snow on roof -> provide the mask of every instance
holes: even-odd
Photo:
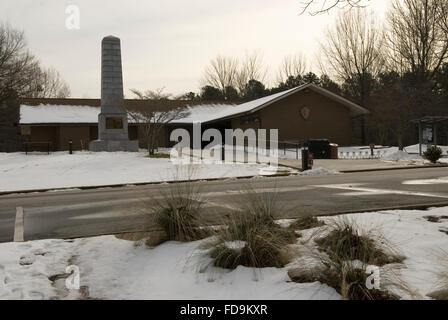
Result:
[[[189,115],[181,119],[172,121],[172,123],[189,123],[198,122],[205,123],[228,118],[250,112],[254,112],[266,106],[303,89],[309,88],[326,96],[331,99],[335,100],[349,108],[352,116],[356,115],[368,113],[367,110],[329,91],[312,84],[306,84],[301,86],[238,105],[223,104],[188,106]],[[20,124],[66,123],[97,123],[100,111],[99,107],[84,106],[56,105],[42,104],[38,106],[21,105],[20,113],[21,117]]]
[[[186,123],[199,122],[204,123],[234,116],[240,114],[244,113],[249,112],[270,102],[292,91],[298,89],[295,88],[261,98],[245,103],[238,105],[202,105],[190,107],[187,109],[190,111],[190,115],[184,118],[177,120],[172,121],[172,123]]]
[[[97,123],[100,111],[100,107],[82,106],[60,105],[46,105],[42,104],[38,106],[20,105],[20,123],[25,124],[71,123]]]
[[[215,120],[217,118],[221,118],[233,113],[233,110],[236,109],[237,105],[221,104],[214,104],[216,105],[209,104],[211,105],[206,105],[190,106],[186,108],[189,113],[189,115],[183,118],[171,121],[171,123],[188,123],[199,122],[203,123]]]

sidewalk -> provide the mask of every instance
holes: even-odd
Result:
[[[314,161],[313,168],[324,168],[330,170],[335,170],[341,172],[349,172],[377,170],[382,170],[408,168],[433,167],[429,165],[424,165],[422,161],[388,161],[376,159],[358,159],[360,160],[344,159],[333,160],[325,159],[316,159]],[[298,160],[294,159],[279,159],[279,164],[301,170],[301,159]],[[440,166],[447,166],[445,165],[437,165]]]

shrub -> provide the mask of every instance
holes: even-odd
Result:
[[[219,267],[233,269],[240,265],[259,268],[266,267],[281,267],[285,265],[288,259],[286,253],[287,245],[294,242],[296,238],[293,231],[282,227],[275,223],[274,216],[278,209],[276,205],[275,195],[267,194],[262,196],[250,191],[247,194],[248,203],[239,210],[230,213],[226,222],[227,228],[222,229],[215,239],[206,245],[209,254],[213,260],[214,265]]]
[[[432,146],[426,150],[423,154],[423,157],[428,160],[432,162],[430,163],[435,163],[441,158],[443,151],[442,153],[442,149],[436,146]]]

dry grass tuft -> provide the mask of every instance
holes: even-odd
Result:
[[[343,299],[350,300],[399,300],[398,296],[386,290],[373,288],[368,290],[366,284],[370,275],[366,271],[367,265],[364,264],[358,265],[352,262],[346,262],[336,263],[332,260],[322,261],[322,267],[317,269],[318,272],[315,271],[308,276],[304,273],[301,279],[292,279],[293,281],[300,282],[311,282],[318,281],[334,288],[341,295]]]
[[[318,227],[325,225],[325,222],[318,220],[318,218],[314,216],[308,215],[306,216],[300,217],[295,220],[290,226],[290,228],[292,228],[295,230],[301,230],[310,229]]]
[[[164,159],[170,159],[170,154],[162,153],[156,153],[154,154],[146,156],[149,158]]]
[[[383,266],[389,264],[402,262],[404,258],[396,253],[391,244],[376,230],[363,230],[354,221],[347,218],[340,218],[329,223],[324,229],[318,231],[326,235],[315,234],[313,238],[315,243],[308,254],[315,262],[311,264],[303,263],[299,269],[292,269],[288,273],[292,281],[303,283],[319,281],[333,287],[346,300],[395,300],[401,298],[396,294],[384,288],[394,289],[394,292],[402,292],[413,295],[411,291],[394,272],[393,268],[383,267],[380,274],[380,288],[367,288],[371,274],[367,272],[368,266]]]
[[[403,261],[403,257],[394,252],[393,246],[376,230],[364,230],[358,226],[355,222],[346,218],[336,219],[329,226],[329,231],[327,235],[323,237],[314,239],[319,248],[328,254],[331,259],[335,261],[346,261],[359,260],[367,264],[381,266],[392,263],[399,263]]]
[[[156,225],[166,232],[168,239],[179,241],[192,241],[204,238],[207,234],[201,226],[204,224],[200,217],[201,209],[203,202],[199,196],[197,184],[189,183],[175,184],[170,186],[169,192],[163,194],[163,199],[157,202],[156,206],[151,209]]]
[[[154,202],[145,204],[142,210],[146,218],[146,223],[153,226],[154,224],[159,228],[165,232],[168,240],[173,240],[182,242],[199,240],[210,235],[205,223],[201,217],[201,213],[203,202],[200,195],[199,184],[196,182],[186,182],[182,183],[172,183],[167,190],[161,193],[161,199]],[[184,179],[191,180],[195,172],[195,168],[190,165],[185,167],[178,167],[174,179],[179,181]]]
[[[246,194],[248,202],[240,210],[230,213],[226,222],[227,228],[222,229],[217,235],[214,240],[206,244],[205,248],[209,249],[208,253],[212,257],[214,265],[219,267],[233,269],[239,265],[258,268],[267,267],[283,267],[288,261],[290,257],[288,253],[288,244],[296,242],[296,236],[293,230],[282,227],[275,223],[274,216],[278,209],[275,194],[263,194],[261,195],[249,190]]]

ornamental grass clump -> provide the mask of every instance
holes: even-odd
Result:
[[[317,217],[310,215],[305,215],[294,220],[290,226],[290,228],[294,229],[295,230],[303,230],[310,229],[322,226],[326,224],[322,221],[320,221]]]
[[[276,193],[258,194],[252,191],[248,191],[245,195],[248,202],[237,210],[230,213],[225,223],[226,227],[222,229],[212,241],[206,244],[206,247],[214,265],[223,268],[233,269],[240,265],[248,267],[254,267],[258,268],[269,267],[283,267],[288,261],[288,245],[296,241],[296,237],[295,232],[287,228],[283,228],[274,221],[274,217],[279,209],[276,202]]]
[[[326,236],[319,237],[314,240],[320,249],[328,254],[330,258],[336,261],[344,261],[359,260],[365,263],[380,266],[391,263],[400,263],[404,258],[395,253],[392,245],[380,233],[375,230],[364,230],[357,225],[355,221],[347,218],[334,219],[328,226]]]
[[[392,288],[407,294],[412,291],[403,283],[390,266],[401,262],[405,259],[397,253],[387,239],[380,234],[378,230],[373,229],[369,230],[364,229],[357,225],[355,221],[347,218],[339,218],[331,221],[313,237],[315,244],[309,254],[314,262],[309,264],[304,263],[298,269],[293,269],[288,272],[292,281],[303,283],[314,282],[318,281],[334,288],[344,299],[353,300],[395,300],[401,298],[390,290]],[[379,277],[373,281],[373,272],[379,272]]]
[[[167,190],[162,191],[160,199],[156,199],[155,203],[147,203],[144,209],[147,219],[148,224],[154,225],[165,232],[168,240],[182,241],[183,242],[201,239],[208,235],[206,225],[201,217],[202,206],[204,202],[201,198],[198,182],[184,182],[182,183],[172,183]],[[192,168],[179,168],[176,175],[178,181],[186,178],[181,174],[181,170],[187,170],[188,181],[194,173]]]

